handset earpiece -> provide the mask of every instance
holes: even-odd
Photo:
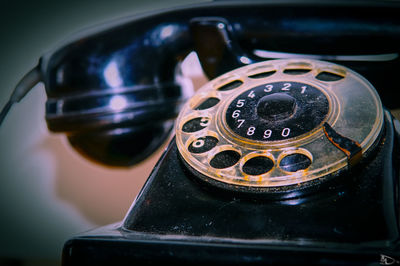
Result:
[[[92,32],[77,35],[58,48],[41,57],[40,64],[23,78],[1,113],[2,120],[14,102],[18,102],[36,83],[43,81],[47,93],[46,111],[46,122],[50,131],[65,134],[73,147],[80,153],[92,160],[110,166],[131,166],[145,159],[163,144],[172,131],[175,119],[182,105],[194,89],[181,80],[179,65],[192,50],[188,14],[178,19],[172,14],[175,10],[170,10],[122,20],[90,30]]]
[[[173,121],[185,99],[185,94],[176,74],[179,64],[189,52],[189,38],[186,25],[177,23],[161,23],[150,18],[141,18],[115,28],[90,35],[72,42],[50,55],[43,57],[43,69],[48,99],[46,103],[46,119],[48,127],[51,131],[65,133],[73,147],[82,154],[98,162],[113,166],[130,166],[145,159],[163,143],[169,135],[173,127]]]

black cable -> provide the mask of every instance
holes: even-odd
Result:
[[[35,85],[41,81],[41,76],[40,67],[38,64],[37,66],[27,73],[19,82],[16,86],[10,97],[10,98],[6,104],[1,111],[0,116],[0,126],[11,108],[13,104],[19,102]]]

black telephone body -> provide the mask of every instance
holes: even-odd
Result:
[[[371,265],[400,260],[399,209],[399,125],[389,111],[400,107],[396,94],[400,61],[400,2],[393,1],[215,1],[147,14],[114,22],[77,36],[63,46],[43,56],[37,68],[27,75],[44,82],[48,98],[46,105],[46,119],[50,131],[66,133],[70,142],[78,151],[96,161],[116,166],[132,165],[144,159],[163,143],[173,129],[176,133],[123,221],[73,237],[64,246],[63,265],[120,265],[173,263],[185,265],[198,264],[340,264]],[[195,50],[204,71],[210,81],[188,100],[180,84],[178,67],[184,58]]]

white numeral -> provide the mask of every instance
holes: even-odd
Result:
[[[255,97],[254,91],[253,90],[249,92],[251,93],[248,94],[248,97],[253,98]]]
[[[280,90],[285,91],[290,91],[289,87],[290,88],[291,87],[291,83],[284,83],[283,88]]]
[[[239,128],[240,128],[245,121],[244,119],[239,119],[237,120],[239,123],[240,124],[236,127]]]
[[[301,94],[305,94],[304,93],[307,88],[307,86],[303,86],[301,87],[302,91],[301,89]]]
[[[269,84],[267,86],[266,84],[264,91],[267,92],[271,92],[273,88],[273,85]]]
[[[264,135],[263,138],[267,138],[266,139],[271,137],[272,131],[273,130],[268,129],[264,131]]]
[[[245,103],[245,100],[243,99],[239,99],[237,103],[236,107],[243,107]]]
[[[204,126],[204,127],[208,125],[209,123],[209,119],[204,117],[202,118],[201,118],[200,122],[200,126]]]
[[[282,130],[282,134],[280,134],[284,137],[285,137],[289,136],[290,132],[290,128],[285,128]]]
[[[255,131],[255,127],[252,126],[248,128],[247,135],[249,136],[253,135]]]
[[[195,148],[199,148],[202,147],[205,143],[206,142],[202,139],[198,139],[191,145]]]
[[[232,114],[232,118],[238,118],[240,115],[240,110],[235,110]]]

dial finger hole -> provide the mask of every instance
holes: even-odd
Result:
[[[311,71],[311,69],[307,68],[295,68],[291,69],[291,68],[289,69],[285,69],[283,72],[283,73],[291,75],[300,75],[305,74]]]
[[[254,79],[258,79],[265,78],[271,76],[275,73],[277,72],[274,70],[271,71],[266,71],[254,74],[249,75],[248,77]]]
[[[306,155],[301,153],[293,153],[285,156],[281,159],[279,163],[279,167],[283,170],[289,172],[296,172],[298,171],[307,169],[311,164],[312,160]]]
[[[270,171],[274,166],[274,162],[269,158],[265,156],[256,156],[246,161],[242,168],[243,172],[249,175],[261,175],[266,173]]]
[[[207,127],[210,121],[211,120],[207,117],[197,117],[186,122],[182,127],[182,131],[187,133],[191,133],[199,131]]]
[[[224,150],[217,153],[216,153],[210,161],[210,165],[214,168],[218,169],[222,169],[230,167],[236,164],[239,160],[241,156],[240,153],[234,150],[231,150],[227,149],[229,150]]]
[[[323,81],[330,82],[336,81],[340,80],[344,78],[344,75],[342,75],[326,71],[322,71],[324,72],[320,72],[316,77],[316,79]]]
[[[203,153],[209,151],[214,148],[217,144],[218,143],[218,139],[212,136],[204,136],[206,137],[202,137],[198,138],[191,142],[188,148],[189,152],[194,153]]]
[[[210,97],[204,100],[193,109],[196,110],[203,110],[208,109],[216,105],[221,101],[218,98],[214,97]]]
[[[239,80],[236,80],[232,81],[216,89],[219,91],[228,91],[234,89],[235,89],[243,84],[243,82]]]
[[[312,70],[312,66],[308,63],[304,62],[296,62],[294,63],[289,63],[285,68],[283,71],[284,74],[293,75],[300,75],[305,74],[311,71]]]

